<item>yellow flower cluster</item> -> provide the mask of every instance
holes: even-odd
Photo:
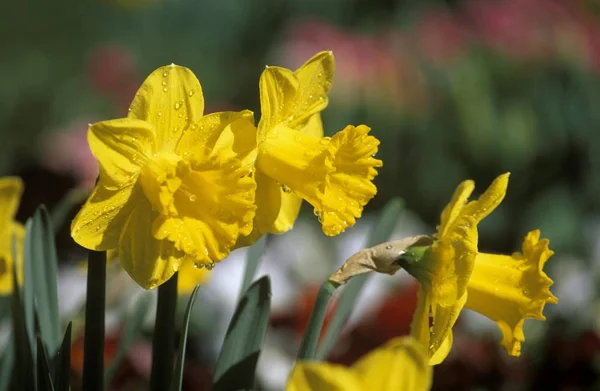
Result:
[[[349,126],[332,137],[324,137],[320,113],[327,105],[334,72],[332,52],[320,52],[295,71],[277,67],[267,67],[260,78],[261,119],[256,126],[251,111],[204,114],[204,101],[200,83],[189,69],[172,64],[158,69],[147,78],[134,98],[127,117],[91,124],[88,135],[90,147],[100,166],[99,180],[92,194],[72,223],[71,233],[77,243],[92,250],[115,250],[122,266],[141,287],[151,289],[165,282],[176,272],[196,266],[210,269],[234,248],[251,244],[266,233],[282,233],[292,228],[303,199],[312,205],[326,235],[336,235],[355,224],[355,219],[360,217],[364,206],[377,192],[372,182],[382,161],[373,158],[379,143],[366,126]]]
[[[22,259],[23,254],[24,226],[14,220],[20,202],[20,198],[23,191],[23,182],[17,177],[5,177],[0,179],[0,295],[7,295],[11,293],[13,288],[13,276],[14,270],[16,267],[17,278],[20,284],[23,278]],[[13,241],[17,248],[13,249]]]

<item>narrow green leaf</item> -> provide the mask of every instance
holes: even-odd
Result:
[[[35,303],[35,281],[33,268],[34,262],[34,238],[32,234],[33,218],[29,218],[26,222],[25,226],[25,230],[23,262],[23,294],[22,301],[24,313],[25,324],[29,341],[29,346],[35,346],[35,317],[34,313]]]
[[[88,391],[103,391],[104,387],[104,355],[105,333],[105,311],[106,289],[106,252],[89,251],[86,299],[84,341],[84,356],[82,380],[82,389]]]
[[[184,365],[188,331],[189,327],[190,317],[199,286],[198,284],[194,289],[190,296],[186,309],[180,333],[180,345],[174,376],[174,381],[171,386],[171,391],[178,391],[182,390],[183,376]]]
[[[251,246],[248,249],[246,257],[246,265],[244,275],[240,292],[240,297],[246,291],[252,282],[264,253],[266,249],[267,241],[267,235],[263,235],[260,239]]]
[[[332,296],[336,288],[333,284],[328,281],[326,281],[321,287],[318,294],[310,317],[303,338],[297,357],[298,360],[314,360],[317,350],[318,343],[326,313]]]
[[[126,318],[124,324],[124,330],[118,344],[118,349],[110,365],[105,372],[105,384],[109,386],[122,361],[132,344],[141,333],[145,317],[149,310],[152,297],[150,293],[143,293],[141,297],[137,301],[134,309]]]
[[[269,320],[271,291],[270,280],[268,276],[263,276],[251,285],[240,300],[228,328],[222,348],[216,366],[213,387],[214,391],[245,390],[250,390],[254,388],[255,371]]]
[[[371,274],[366,274],[354,278],[347,284],[343,288],[338,301],[336,310],[326,331],[320,348],[315,358],[320,360],[324,359],[335,344],[340,333],[343,327],[346,323],[354,307],[354,305],[364,286]],[[372,231],[367,240],[366,247],[370,247],[389,240],[400,215],[402,208],[402,201],[396,198],[389,201],[380,213]]]
[[[11,304],[13,327],[14,369],[12,379],[12,385],[13,389],[27,391],[31,391],[35,390],[35,379],[34,364],[31,345],[26,323],[16,271],[13,267],[13,292],[11,296]],[[13,237],[12,245],[13,257],[16,257],[16,237]]]
[[[54,388],[51,376],[51,373],[45,348],[40,336],[37,336],[37,387],[38,391],[54,391]]]
[[[12,328],[9,333],[7,343],[0,362],[0,390],[7,390],[10,382],[13,370],[14,364],[14,338]]]
[[[71,341],[72,323],[69,322],[62,341],[61,346],[53,360],[54,374],[55,391],[70,391],[71,348]]]
[[[175,273],[170,279],[158,287],[158,297],[156,313],[155,328],[153,338],[152,365],[150,379],[150,391],[160,391],[169,390],[173,374],[175,343],[175,318],[177,299],[178,294],[177,289],[178,273]]]
[[[31,246],[29,259],[32,276],[35,303],[40,327],[41,337],[51,356],[55,355],[61,343],[61,328],[59,318],[57,283],[58,277],[58,261],[54,241],[54,233],[46,207],[42,206],[36,210],[27,231],[28,242]]]

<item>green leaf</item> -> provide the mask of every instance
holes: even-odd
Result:
[[[55,355],[61,343],[61,336],[59,316],[57,287],[58,273],[58,263],[54,241],[54,234],[47,210],[43,206],[37,209],[33,217],[28,220],[25,240],[28,247],[24,268],[26,274],[25,293],[33,289],[34,300],[40,327],[41,337],[51,356]],[[33,285],[27,286],[30,280]]]
[[[222,348],[216,366],[213,387],[214,391],[245,390],[250,390],[254,388],[255,371],[268,324],[270,309],[271,287],[269,276],[263,276],[251,285],[240,300],[228,328]]]
[[[33,221],[30,217],[26,222],[25,227],[24,250],[23,259],[23,294],[22,301],[26,333],[29,340],[29,346],[34,346],[35,338],[35,318],[34,314],[35,308],[35,283],[33,267],[34,238],[31,233],[32,231]]]
[[[45,348],[40,336],[38,336],[37,339],[37,391],[54,391],[48,359]]]
[[[0,390],[7,390],[10,382],[13,369],[14,365],[14,349],[13,342],[14,344],[12,328],[9,333],[7,343],[4,350],[2,357],[0,361]]]
[[[182,389],[183,375],[185,356],[187,341],[187,336],[189,327],[190,317],[197,293],[199,286],[198,284],[194,289],[190,296],[186,309],[180,333],[180,338],[181,344],[177,358],[177,361],[174,376],[174,381],[171,386],[171,391],[179,391]]]
[[[106,289],[106,252],[89,251],[86,298],[84,340],[84,356],[82,380],[82,389],[88,391],[103,391],[104,387],[104,356],[105,334],[105,311]]]
[[[35,376],[31,343],[26,323],[17,277],[16,268],[13,268],[13,286],[15,287],[11,296],[11,304],[13,327],[14,369],[12,380],[12,385],[13,389],[27,391],[35,390]],[[14,236],[12,248],[13,252],[13,257],[16,257],[16,238]]]
[[[143,293],[136,303],[133,311],[129,313],[124,323],[124,330],[118,344],[118,349],[113,360],[105,373],[105,384],[109,386],[111,382],[128,350],[137,337],[141,334],[144,320],[147,313],[148,313],[152,299],[152,295],[148,293]]]
[[[247,290],[254,278],[254,276],[264,253],[266,249],[267,239],[267,235],[263,235],[260,239],[251,246],[248,249],[246,257],[246,266],[245,270],[242,284],[240,294],[241,295]]]
[[[346,323],[354,307],[354,305],[364,286],[371,274],[366,274],[354,278],[344,286],[339,298],[336,310],[326,331],[320,348],[315,358],[320,360],[324,359],[335,344],[340,333],[343,327]],[[389,240],[399,218],[402,208],[402,200],[395,198],[388,202],[379,214],[378,218],[367,240],[366,247],[370,247]]]
[[[72,322],[69,322],[62,341],[61,346],[53,360],[54,374],[55,391],[70,391],[71,349],[71,342]]]
[[[310,317],[303,338],[297,357],[298,360],[313,360],[317,351],[317,348],[323,324],[331,298],[336,288],[331,282],[327,281],[321,286],[318,294]]]

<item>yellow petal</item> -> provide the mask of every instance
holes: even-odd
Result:
[[[297,363],[293,369],[287,383],[286,391],[365,391],[369,389],[362,387],[360,380],[353,372],[344,366],[320,362],[305,361]]]
[[[13,273],[14,267],[17,267],[17,279],[20,285],[23,280],[23,244],[25,232],[24,228],[20,223],[14,222],[10,222],[3,230],[0,237],[0,296],[11,294],[13,290]],[[13,254],[13,237],[16,237],[16,252],[17,258],[15,261]]]
[[[430,389],[432,380],[432,369],[428,363],[427,348],[414,338],[408,337],[402,337],[390,340],[383,346],[373,351],[358,361],[352,368],[363,385],[362,390],[400,391],[426,391]]]
[[[168,280],[179,268],[186,254],[177,250],[171,241],[154,239],[152,235],[152,224],[156,214],[147,200],[143,197],[137,197],[134,208],[122,228],[119,244],[119,257],[121,265],[133,279],[144,289],[152,289]]]
[[[239,112],[219,112],[206,115],[185,131],[176,148],[176,153],[181,156],[192,156],[200,150],[210,150],[214,154],[228,157],[234,157],[242,161],[244,166],[252,167],[256,156],[256,129],[254,125],[253,113],[247,110]]]
[[[99,251],[111,250],[117,248],[121,231],[129,216],[136,202],[133,196],[135,192],[141,193],[140,189],[135,190],[136,186],[132,184],[117,190],[109,190],[99,183],[96,187],[71,224],[71,235],[76,243],[88,249]]]
[[[504,199],[507,189],[510,173],[506,173],[497,177],[488,188],[486,191],[478,200],[469,202],[461,211],[461,215],[472,216],[477,223],[490,214],[501,202]]]
[[[361,216],[363,207],[377,192],[371,181],[377,173],[375,167],[381,166],[381,161],[371,157],[377,151],[378,139],[368,135],[369,128],[363,125],[356,127],[350,125],[330,139],[326,138],[319,139],[279,125],[259,146],[259,153],[256,164],[263,173],[280,184],[285,192],[292,191],[311,204],[323,225],[323,232],[328,235],[335,235],[355,224],[355,219]]]
[[[323,110],[328,104],[327,96],[332,84],[334,69],[334,61],[332,52],[320,52],[305,63],[295,72],[279,67],[267,67],[261,76],[259,83],[262,115],[259,125],[259,137],[263,137],[277,126],[282,125],[295,129],[303,127],[311,116]]]
[[[304,126],[297,129],[298,131],[306,134],[310,136],[315,137],[322,138],[324,135],[324,131],[320,113],[318,113],[311,116]]]
[[[148,166],[153,170],[143,171],[141,178],[142,186],[155,211],[159,212],[153,222],[153,237],[160,240],[166,239],[174,243],[175,248],[192,257],[197,264],[214,264],[227,256],[240,235],[246,235],[251,232],[255,208],[254,202],[255,182],[248,168],[243,168],[238,160],[215,155],[202,157],[196,154],[197,160],[193,159],[188,161],[173,155],[158,155],[154,164]]]
[[[16,214],[19,206],[20,200],[23,190],[23,184],[20,178],[16,177],[4,177],[0,179],[0,235],[4,229],[8,229]]]
[[[106,188],[117,189],[132,184],[136,179],[142,165],[153,154],[155,146],[155,139],[154,130],[149,123],[133,119],[125,118],[96,123],[91,125],[88,132],[88,140],[92,153],[99,163],[100,167],[100,179]]]
[[[178,292],[184,295],[189,294],[192,292],[196,285],[202,284],[206,282],[210,276],[210,271],[205,268],[196,268],[192,259],[188,258],[182,262],[179,269],[178,280]]]
[[[157,69],[149,75],[137,92],[131,104],[128,117],[145,121],[153,125],[156,132],[156,138],[157,152],[173,152],[184,131],[199,121],[203,114],[204,108],[204,102],[200,83],[192,71],[187,68],[172,64]]]
[[[440,225],[438,229],[439,233],[438,236],[441,237],[447,234],[450,226],[459,215],[464,207],[474,188],[474,182],[471,180],[465,180],[456,189],[449,204],[446,206],[441,215],[440,221]]]
[[[543,268],[547,260],[553,255],[553,251],[548,248],[549,242],[546,238],[539,241],[540,233],[538,229],[530,232],[524,239],[521,253],[515,253],[510,256],[479,253],[476,258],[475,267],[468,286],[468,296],[467,307],[481,313],[491,319],[496,321],[503,334],[502,344],[511,356],[520,356],[521,344],[524,340],[523,325],[525,318],[544,320],[543,309],[546,303],[557,304],[557,298],[550,292],[549,288],[553,281],[544,273]]]
[[[410,335],[425,346],[430,346],[430,335],[429,316],[431,309],[431,302],[430,297],[421,284],[418,294],[417,306],[413,315],[410,328]]]

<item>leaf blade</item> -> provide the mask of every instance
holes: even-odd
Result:
[[[184,364],[187,341],[187,336],[189,328],[190,317],[199,286],[198,284],[192,292],[188,301],[180,333],[180,337],[181,345],[178,353],[173,382],[171,386],[171,391],[179,391],[182,389]]]
[[[237,390],[248,390],[253,389],[256,367],[268,325],[270,309],[271,287],[269,276],[264,276],[251,284],[241,299],[229,325],[223,346],[216,365],[213,385],[214,391]]]

